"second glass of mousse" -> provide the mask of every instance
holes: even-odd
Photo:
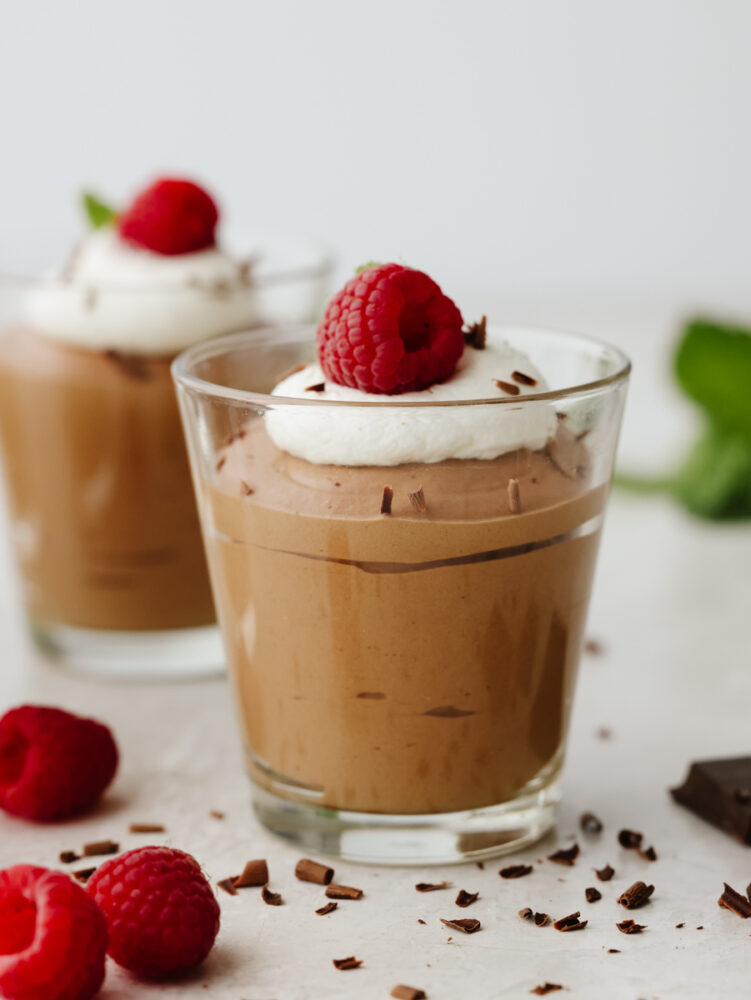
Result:
[[[350,281],[332,301],[317,332],[301,328],[228,337],[189,350],[174,364],[215,595],[237,699],[256,811],[266,826],[303,844],[358,860],[400,863],[448,862],[509,851],[542,836],[553,823],[572,696],[629,367],[621,352],[597,342],[560,333],[464,324],[457,307],[427,275],[398,264],[371,266]]]
[[[170,366],[176,353],[193,343],[259,323],[258,259],[240,259],[217,243],[218,209],[209,193],[186,179],[162,178],[145,190],[119,215],[91,197],[86,199],[92,230],[79,242],[61,274],[35,279],[0,278],[0,437],[13,539],[28,613],[36,640],[64,662],[101,673],[160,676],[186,675],[220,669],[223,658]]]

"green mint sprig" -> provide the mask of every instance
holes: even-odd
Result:
[[[117,211],[90,192],[84,192],[82,196],[83,207],[89,222],[93,229],[97,229],[112,225],[117,216]]]

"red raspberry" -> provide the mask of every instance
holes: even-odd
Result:
[[[181,851],[165,847],[143,847],[125,853],[102,864],[87,883],[87,891],[104,912],[107,920],[110,938],[109,954],[118,964],[143,977],[160,978],[185,971],[201,962],[211,950],[219,928],[220,911],[210,885],[193,856]]]
[[[118,227],[121,238],[163,255],[179,255],[198,251],[215,246],[215,231],[218,220],[218,210],[216,204],[206,191],[191,181],[172,178],[161,178],[138,195],[128,209],[118,218]]]
[[[66,874],[28,865],[19,865],[0,872],[0,994],[9,1000],[88,1000],[98,992],[104,978],[108,935],[104,915],[82,888]]]
[[[422,272],[393,263],[370,266],[351,279],[329,304],[317,332],[318,356],[326,377],[334,382],[373,393],[395,394],[424,389],[447,378],[452,374],[464,348],[462,329],[463,321],[459,310],[432,279]]]
[[[8,711],[0,720],[0,808],[10,813],[38,821],[51,821],[63,819],[86,810],[97,801],[114,776],[118,762],[118,751],[110,730],[96,721],[78,716],[56,708],[28,705]]]

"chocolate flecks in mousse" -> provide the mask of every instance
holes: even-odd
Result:
[[[593,656],[601,656],[604,652],[604,646],[600,641],[594,638],[589,638],[585,640],[584,647],[584,652]]]
[[[300,880],[310,882],[317,884],[326,885],[330,884],[334,875],[334,870],[327,866],[321,864],[310,859],[301,859],[297,864],[295,868],[295,876]]]
[[[466,908],[475,902],[479,896],[479,891],[474,893],[470,893],[463,889],[458,892],[455,902],[456,905],[462,908]]]
[[[586,928],[588,920],[580,921],[580,910],[576,912],[554,921],[553,925],[556,930],[563,932],[577,931]]]
[[[452,882],[444,881],[439,883],[419,883],[415,885],[416,891],[423,893],[452,888]]]
[[[617,929],[624,934],[635,934],[642,933],[647,927],[647,925],[641,925],[630,919],[628,919],[616,924]]]
[[[466,934],[473,934],[481,929],[481,923],[478,919],[465,918],[450,920],[440,918],[441,922],[446,926],[452,929],[460,931]]]
[[[718,901],[718,905],[722,908],[727,909],[744,919],[751,917],[751,901],[735,890],[726,883],[724,883],[724,890]]]
[[[573,866],[580,853],[579,845],[575,843],[569,848],[562,848],[548,856],[548,860],[557,863],[569,866]]]
[[[209,816],[214,819],[219,820],[223,820],[225,817],[225,813],[219,810],[213,809],[209,811]]]
[[[487,333],[487,317],[483,315],[480,321],[469,325],[464,332],[464,336],[465,344],[477,350],[485,349]]]
[[[417,922],[422,925],[426,926],[426,922],[424,919],[420,918],[418,918]]]
[[[546,982],[537,986],[530,990],[531,995],[543,996],[555,991],[558,991],[564,989],[562,985],[549,982]]]
[[[613,878],[615,871],[611,865],[607,864],[602,869],[594,869],[597,878],[601,881],[609,881]]]
[[[618,834],[618,841],[621,846],[626,849],[640,849],[643,838],[643,834],[627,829],[622,829]]]
[[[622,950],[614,948],[610,948],[606,951],[610,954],[620,954]]]
[[[218,474],[226,463],[226,456],[221,456],[216,463],[215,469]]]
[[[444,718],[463,718],[477,714],[473,711],[469,711],[460,709],[452,705],[439,706],[421,713],[425,716]]]
[[[751,756],[695,762],[691,764],[687,777],[681,786],[671,789],[671,794],[675,801],[687,808],[703,819],[739,839],[743,843],[751,845]]]
[[[274,892],[270,890],[268,885],[263,885],[261,894],[263,902],[268,905],[275,906],[283,905],[282,894]]]
[[[164,825],[159,823],[131,823],[129,826],[129,832],[133,834],[160,833],[165,832],[166,829]]]
[[[391,989],[390,996],[399,1000],[425,1000],[426,996],[425,992],[421,989],[400,984]]]
[[[583,832],[593,835],[601,833],[603,829],[603,823],[593,812],[583,812],[580,818],[579,825]]]
[[[88,868],[81,869],[71,872],[72,876],[79,882],[86,883],[96,870],[96,866]]]
[[[675,925],[676,930],[677,929],[681,929],[685,927],[685,922],[681,922]]]
[[[235,896],[239,893],[235,887],[235,881],[240,876],[231,876],[216,882],[217,886],[230,895]]]
[[[595,887],[587,887],[585,890],[585,897],[587,902],[593,903],[601,899],[602,895],[600,891]]]
[[[240,488],[242,496],[249,496],[254,493],[254,489],[244,480],[240,480]]]
[[[64,864],[69,864],[81,860],[81,856],[74,851],[70,850],[59,852],[59,861]]]
[[[82,853],[84,857],[97,856],[115,854],[120,850],[120,845],[112,840],[100,840],[102,841],[89,842],[83,846]]]
[[[151,379],[151,373],[148,364],[143,358],[138,355],[127,354],[114,349],[110,349],[105,352],[105,357],[119,368],[123,374],[132,379],[145,381]]]
[[[640,880],[634,883],[618,897],[618,902],[628,910],[640,908],[646,904],[654,891],[654,885],[648,885]]]
[[[515,396],[520,394],[520,390],[519,386],[499,379],[494,379],[494,384],[505,393]]]
[[[520,514],[522,511],[519,483],[517,478],[512,478],[508,480],[507,490],[509,509],[512,514]]]
[[[329,898],[339,900],[358,900],[362,898],[363,894],[363,890],[358,888],[330,883],[325,890],[325,895]]]
[[[499,870],[500,877],[506,879],[517,879],[529,875],[533,870],[531,865],[518,864],[518,865],[507,866]]]
[[[257,859],[246,862],[242,874],[234,880],[234,887],[238,889],[249,887],[257,887],[266,885],[269,880],[268,866],[266,859]]]
[[[655,849],[652,845],[646,849],[638,849],[638,854],[645,860],[652,862],[657,861],[658,857]]]
[[[355,956],[351,956],[341,959],[334,959],[332,960],[335,967],[339,970],[343,971],[360,968],[363,964],[362,960],[355,959]]]
[[[324,392],[326,387],[325,382],[319,382],[306,387],[305,392],[313,392],[320,393]]]
[[[356,694],[356,699],[377,700],[384,700],[388,696],[383,692],[374,691],[372,692],[368,691],[364,691]]]
[[[381,515],[389,515],[391,514],[394,492],[392,487],[385,485],[383,489],[380,511]]]
[[[476,861],[475,863],[477,868],[480,870],[484,870],[485,866],[483,861]]]
[[[332,912],[338,908],[338,903],[334,901],[331,901],[323,906],[315,910],[315,913],[322,916],[327,915]]]
[[[526,386],[535,387],[538,383],[536,379],[520,371],[516,370],[512,373],[512,379],[517,382]]]
[[[427,506],[424,493],[423,488],[419,487],[416,491],[408,493],[409,501],[416,512],[423,513],[427,512]]]

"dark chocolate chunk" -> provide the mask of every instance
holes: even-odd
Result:
[[[76,871],[71,872],[72,876],[78,881],[84,883],[93,875],[96,870],[96,866],[88,868],[75,870]]]
[[[600,869],[594,869],[597,878],[601,881],[610,881],[613,877],[616,871],[608,864]]]
[[[608,949],[608,953],[612,953],[610,954],[617,953],[621,953],[621,951],[620,949],[610,948]]]
[[[751,795],[745,797],[751,788],[751,757],[739,757],[696,762],[692,764],[683,785],[670,790],[674,800],[686,807],[702,818],[728,833],[740,839],[743,843],[751,845]]]
[[[439,883],[419,883],[415,885],[415,889],[419,892],[429,892],[451,888],[453,884],[447,881],[444,881]]]
[[[392,487],[385,485],[383,488],[382,500],[381,502],[380,513],[384,515],[390,515],[391,513],[394,493]]]
[[[362,889],[331,883],[326,887],[325,894],[328,898],[340,900],[357,900],[363,897],[363,891]]]
[[[362,960],[358,960],[353,956],[345,958],[332,960],[335,967],[339,970],[347,970],[360,968],[362,964]]]
[[[651,846],[645,849],[638,849],[638,852],[641,857],[646,860],[652,862],[656,861],[658,857],[654,847]]]
[[[421,918],[418,918],[417,922],[422,925],[426,925],[426,921]]]
[[[554,929],[562,932],[577,931],[583,929],[587,926],[588,920],[580,921],[580,910],[576,912],[553,922]]]
[[[229,894],[234,896],[238,894],[237,890],[235,887],[235,881],[238,876],[231,876],[217,882],[217,886]]]
[[[533,870],[531,865],[518,864],[518,865],[507,866],[498,871],[501,878],[508,879],[515,879],[529,875]]]
[[[618,902],[628,910],[640,908],[646,904],[654,891],[654,885],[647,885],[642,881],[638,881],[634,883],[618,897]]]
[[[563,985],[546,982],[545,983],[537,986],[530,991],[531,994],[539,996],[543,996],[549,993],[563,989]]]
[[[129,827],[129,832],[132,834],[158,833],[165,832],[165,825],[158,823],[131,823]]]
[[[548,860],[564,865],[573,866],[580,852],[579,846],[575,843],[570,848],[560,849],[553,854],[548,856]]]
[[[632,919],[628,919],[616,924],[618,930],[625,934],[636,934],[641,933],[648,926],[635,923]]]
[[[618,834],[618,841],[621,846],[626,849],[640,849],[643,838],[643,834],[627,829],[621,829]]]
[[[320,393],[325,391],[325,382],[320,382],[306,387],[305,392],[313,392]]]
[[[550,918],[548,914],[540,912],[535,912],[533,918],[534,922],[536,926],[545,926],[550,923]]]
[[[323,906],[315,910],[316,915],[326,915],[332,912],[337,909],[338,903],[334,901],[331,901]]]
[[[295,870],[295,874],[298,879],[316,884],[327,885],[331,882],[334,875],[333,869],[309,859],[301,859],[297,864]]]
[[[594,887],[587,887],[585,890],[585,897],[588,903],[592,903],[597,901],[601,899],[602,895],[598,889]]]
[[[60,862],[64,864],[68,864],[72,863],[81,859],[81,856],[74,851],[70,850],[60,852],[59,857]]]
[[[419,487],[416,491],[408,493],[409,500],[413,508],[419,513],[425,513],[427,510],[427,505],[425,499],[423,488]]]
[[[109,840],[102,840],[88,843],[83,846],[82,852],[84,857],[107,855],[117,853],[120,849],[119,843]]]
[[[676,930],[677,929],[683,929],[681,928],[685,927],[685,922],[681,922],[675,925]]]
[[[500,379],[493,379],[496,386],[507,394],[517,396],[520,392],[519,386]]]
[[[246,862],[242,874],[235,879],[234,886],[237,889],[248,887],[254,887],[263,886],[267,884],[269,880],[268,868],[266,859],[259,859]]]
[[[394,987],[391,991],[390,996],[399,1000],[425,1000],[426,996],[425,992],[421,989],[400,984]]]
[[[277,906],[281,905],[283,901],[280,893],[276,893],[270,890],[268,885],[263,885],[261,895],[264,903],[268,905]]]
[[[516,370],[512,372],[512,379],[521,384],[532,387],[537,386],[538,383],[536,379],[520,371]]]
[[[448,927],[462,932],[466,934],[471,934],[481,930],[481,923],[478,919],[465,918],[453,920],[448,920],[440,918],[442,923]]]
[[[458,894],[455,901],[456,905],[463,908],[467,907],[474,903],[479,898],[479,892],[470,893],[462,889]]]
[[[593,812],[583,812],[580,817],[580,827],[585,833],[593,835],[601,833],[603,829],[603,823]]]
[[[478,350],[484,349],[486,345],[486,328],[487,320],[486,316],[482,316],[481,321],[471,324],[464,332],[464,339],[466,345]]]
[[[751,916],[751,901],[740,893],[735,890],[726,883],[724,883],[724,890],[718,901],[718,905],[731,911],[741,918],[745,919]]]

